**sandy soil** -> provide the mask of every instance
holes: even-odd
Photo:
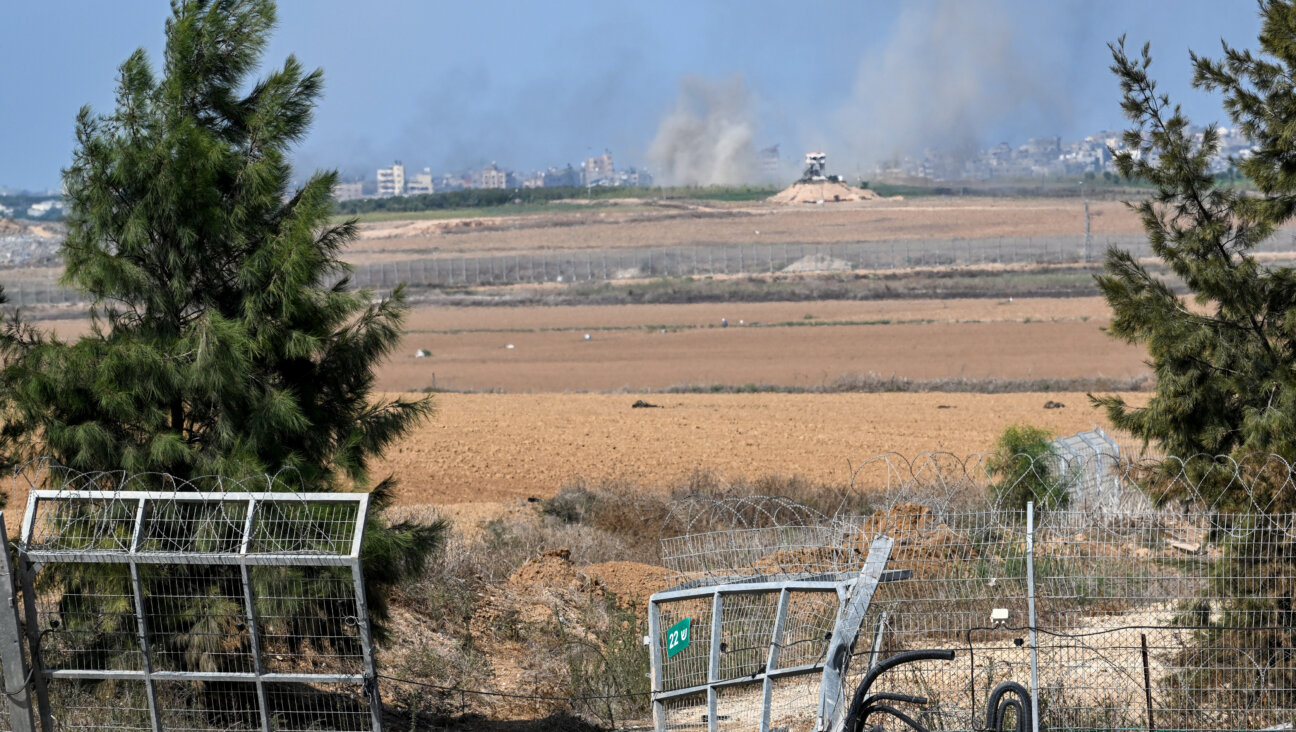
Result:
[[[409,332],[391,360],[379,368],[378,387],[390,391],[415,391],[430,387],[449,390],[527,392],[650,390],[686,385],[762,383],[811,387],[847,374],[874,374],[915,379],[977,378],[1131,378],[1148,373],[1145,351],[1114,340],[1101,331],[1110,315],[1101,298],[1029,298],[1012,300],[899,300],[895,301],[488,308],[418,307],[406,319]],[[68,339],[86,331],[86,321],[38,321]],[[431,357],[415,358],[419,348],[431,352]],[[724,317],[730,327],[718,327]]]
[[[736,326],[741,321],[764,324],[806,320],[805,315],[814,315],[813,322],[930,320],[944,322],[1074,319],[1109,320],[1111,311],[1102,297],[1076,298],[1017,298],[1012,301],[992,299],[925,299],[845,301],[669,304],[665,305],[558,306],[546,307],[453,307],[419,306],[412,309],[406,320],[407,330],[414,331],[494,330],[561,328],[596,328],[671,325],[704,327],[719,325],[723,317]]]
[[[849,465],[890,450],[908,454],[942,449],[961,455],[988,450],[1005,425],[1024,421],[1065,434],[1107,424],[1104,415],[1091,407],[1083,393],[992,395],[960,394],[712,395],[645,395],[662,409],[631,409],[638,395],[565,394],[438,394],[436,415],[389,451],[387,458],[373,466],[376,477],[392,473],[400,480],[399,502],[449,504],[551,496],[569,481],[619,479],[668,490],[695,470],[714,470],[723,478],[800,475],[819,482],[846,483]],[[1043,409],[1046,400],[1063,402],[1065,409]],[[1144,403],[1146,393],[1128,395],[1133,403]]]
[[[643,329],[593,332],[587,341],[583,333],[568,331],[502,333],[414,334],[407,337],[403,351],[379,371],[378,388],[400,391],[432,387],[455,390],[500,390],[512,392],[642,390],[684,385],[763,383],[814,386],[847,374],[875,374],[916,379],[975,378],[1130,378],[1148,373],[1145,350],[1115,341],[1102,331],[1099,321],[935,323],[806,327],[739,327],[660,331]],[[429,349],[432,357],[414,358],[415,349]]]
[[[361,264],[375,253],[523,253],[536,251],[685,246],[727,243],[764,244],[791,242],[813,244],[919,238],[1024,237],[1084,233],[1083,200],[1075,199],[950,198],[871,201],[820,206],[751,204],[740,207],[667,207],[649,211],[563,208],[553,213],[496,218],[380,222],[361,224],[361,239],[347,248],[346,259]],[[1142,230],[1137,218],[1117,201],[1090,202],[1093,235],[1136,233]]]

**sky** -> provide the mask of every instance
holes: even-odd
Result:
[[[878,161],[935,147],[1020,144],[1030,137],[1059,135],[1068,140],[1123,126],[1107,43],[1126,33],[1133,48],[1152,42],[1153,75],[1195,123],[1228,122],[1217,99],[1192,89],[1188,50],[1218,56],[1221,38],[1236,46],[1254,47],[1260,23],[1251,0],[1110,0],[1029,2],[1013,0],[775,3],[762,0],[634,3],[587,1],[280,0],[278,25],[264,60],[269,68],[293,53],[307,66],[324,68],[325,89],[311,132],[293,154],[299,172],[337,168],[347,178],[374,177],[373,169],[398,159],[414,170],[459,171],[493,162],[518,171],[566,165],[610,149],[618,168],[644,166],[656,173],[720,183],[737,174],[732,153],[778,144],[783,157],[795,160],[811,148],[828,152],[830,172],[863,173]],[[73,154],[75,115],[83,104],[105,113],[111,109],[117,66],[137,47],[159,61],[170,4],[161,0],[21,0],[5,7],[6,32],[0,40],[0,188],[54,189]]]

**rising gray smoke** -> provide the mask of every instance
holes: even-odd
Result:
[[[1020,50],[1022,39],[1015,38],[1012,10],[1001,3],[971,3],[944,0],[934,3],[906,3],[884,48],[866,53],[860,61],[852,95],[836,112],[827,129],[815,136],[840,150],[830,150],[830,164],[834,158],[868,169],[881,162],[934,149],[956,156],[993,142],[981,139],[989,128],[1045,131],[1053,128],[1068,107],[1058,79],[1050,83],[1036,61]]]
[[[759,178],[754,144],[755,126],[752,96],[741,75],[714,82],[695,75],[681,78],[679,94],[672,108],[662,120],[647,154],[655,180],[666,185],[718,185],[748,183]]]

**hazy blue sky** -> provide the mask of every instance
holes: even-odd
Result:
[[[981,145],[1051,134],[1074,138],[1122,124],[1105,44],[1125,32],[1134,46],[1150,39],[1161,86],[1199,122],[1224,120],[1218,103],[1189,89],[1188,48],[1216,55],[1220,38],[1252,47],[1260,24],[1250,1],[927,2],[562,2],[283,0],[267,63],[279,63],[289,52],[325,72],[325,92],[311,136],[298,147],[297,164],[304,168],[337,167],[347,176],[373,175],[372,168],[398,158],[411,167],[446,171],[491,162],[519,170],[564,164],[610,148],[619,166],[649,164],[688,142],[662,119],[685,117],[684,132],[715,122],[722,136],[732,131],[750,145],[780,144],[785,157],[797,158],[809,146],[825,147],[831,167],[846,173],[863,170],[870,160],[945,142]],[[5,7],[6,30],[0,50],[0,187],[55,188],[73,149],[73,118],[82,103],[106,111],[111,103],[117,65],[137,46],[160,58],[166,1],[20,0]]]

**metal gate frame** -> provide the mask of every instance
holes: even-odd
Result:
[[[30,682],[17,690],[5,689],[15,732],[34,732],[32,706],[38,709],[41,730],[55,730],[45,681],[60,678],[141,680],[145,685],[152,731],[166,732],[159,715],[155,687],[157,681],[229,681],[255,684],[261,731],[269,732],[273,729],[265,685],[272,683],[351,683],[362,689],[369,707],[373,731],[382,732],[382,712],[360,556],[370,497],[363,493],[187,492],[60,490],[34,490],[29,494],[18,551],[20,568],[10,573],[8,553],[0,569],[0,590],[14,606],[13,581],[15,574],[22,588],[26,630],[31,661]],[[254,672],[157,671],[152,666],[139,566],[163,564],[239,566]],[[363,673],[268,673],[263,663],[264,654],[250,569],[263,566],[342,567],[349,569],[355,598],[357,634],[363,657]],[[137,670],[46,669],[42,663],[35,586],[36,574],[48,563],[88,563],[128,565],[130,574],[131,602],[136,617],[143,669]],[[241,536],[236,552],[142,551],[140,543],[151,504],[179,502],[231,504],[246,503]],[[51,549],[33,545],[33,531],[40,502],[72,500],[136,504],[129,545],[115,549]],[[345,551],[262,551],[252,546],[256,520],[266,505],[354,504],[353,527]],[[17,633],[18,609],[0,613],[0,660],[4,663],[5,678],[28,678]],[[6,536],[0,522],[0,538]],[[33,691],[37,704],[30,704]]]
[[[778,581],[753,581],[669,590],[652,595],[649,602],[649,634],[653,723],[658,732],[666,730],[665,702],[705,692],[707,696],[706,730],[715,732],[719,729],[718,692],[727,687],[761,683],[763,695],[760,732],[769,732],[771,725],[771,703],[774,679],[817,673],[821,676],[816,729],[828,729],[840,722],[846,710],[839,702],[849,659],[857,636],[878,584],[909,578],[911,571],[884,571],[893,545],[892,537],[879,536],[872,542],[863,568],[857,576],[840,575],[829,578],[806,578]],[[707,680],[704,684],[669,690],[664,689],[664,663],[660,604],[709,597],[712,601]],[[724,598],[737,594],[779,594],[766,663],[759,673],[726,679],[720,678],[722,629],[724,624]],[[779,668],[779,653],[790,596],[792,592],[807,593],[835,593],[839,601],[837,613],[827,651],[822,661],[786,668]]]

